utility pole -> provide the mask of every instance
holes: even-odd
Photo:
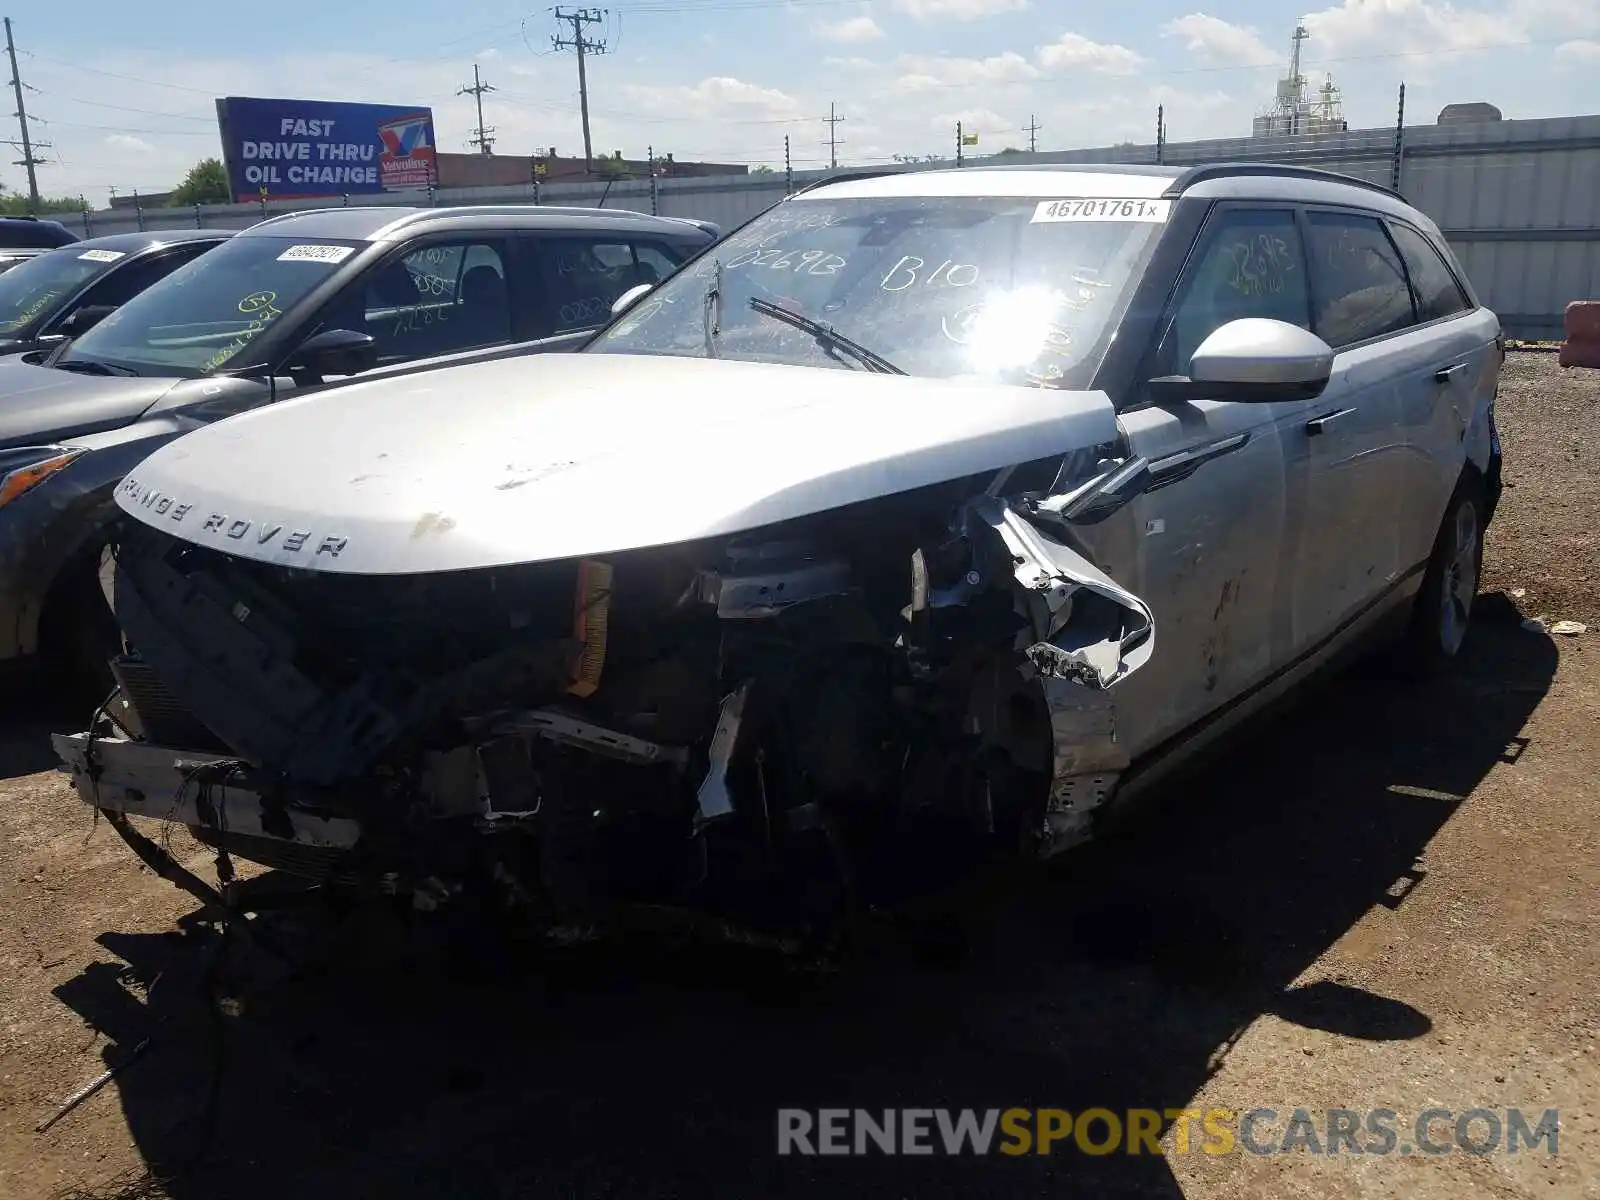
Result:
[[[14,164],[25,168],[28,181],[29,203],[29,213],[37,214],[40,204],[40,199],[35,168],[44,161],[34,156],[23,96],[23,85],[18,68],[10,17],[5,17],[4,24],[6,39],[6,47],[12,74],[11,80],[17,107],[15,115],[19,123],[20,143],[6,143],[19,146],[23,157]]]
[[[584,27],[599,23],[605,18],[605,10],[584,8],[568,11],[558,7],[554,10],[555,20],[571,23],[573,38],[552,37],[554,50],[574,49],[577,55],[582,125],[584,141],[586,173],[592,172],[592,149],[586,75],[586,54],[602,54],[606,52],[605,42],[590,40],[584,36]]]
[[[475,134],[468,143],[478,147],[482,156],[490,156],[492,152],[491,148],[495,139],[491,136],[494,132],[493,127],[485,127],[483,109],[483,94],[497,89],[481,79],[478,65],[474,63],[474,84],[458,89],[457,95],[473,95],[476,99],[478,122]]]
[[[1165,141],[1164,104],[1159,104],[1158,108],[1155,153],[1155,161],[1158,165],[1163,164],[1164,160]]]
[[[958,120],[956,124],[956,167],[960,168],[964,166],[963,151],[964,139],[962,122]]]
[[[1030,134],[1029,145],[1029,154],[1037,153],[1037,134],[1040,128],[1034,116],[1030,115],[1030,125],[1024,128]]]
[[[830,168],[835,170],[838,166],[837,155],[837,147],[843,143],[837,136],[837,125],[847,118],[837,115],[834,104],[830,102],[830,116],[824,119],[829,125],[829,131],[828,143],[830,151]]]
[[[786,134],[784,140],[785,184],[785,196],[793,193],[793,177],[791,151],[790,136]]]

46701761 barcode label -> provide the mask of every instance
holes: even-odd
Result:
[[[1038,204],[1031,220],[1036,223],[1088,221],[1086,222],[1136,222],[1163,223],[1169,218],[1172,201],[1168,199],[1077,197],[1043,201]]]

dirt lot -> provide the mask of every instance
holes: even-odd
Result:
[[[0,758],[0,1196],[541,1197],[836,1194],[1325,1197],[1600,1196],[1600,942],[1600,411],[1600,373],[1561,372],[1549,353],[1514,355],[1500,405],[1510,484],[1490,539],[1487,590],[1459,673],[1441,684],[1407,689],[1360,670],[1330,682],[1106,843],[1018,889],[990,921],[966,965],[940,969],[885,946],[841,980],[800,985],[728,955],[581,958],[556,974],[509,966],[487,949],[362,927],[336,945],[334,968],[290,978],[237,954],[221,991],[245,999],[240,1014],[213,1018],[201,984],[207,937],[183,920],[193,905],[139,867],[107,827],[94,829],[51,766],[40,725],[12,717]],[[782,1160],[773,1154],[777,1107],[1091,1107],[1397,1110],[1401,1129],[1424,1108],[1560,1109],[1559,1151],[1428,1158],[1177,1153],[1155,1156]],[[57,1103],[147,1039],[150,1047],[110,1086],[42,1135],[33,1128]],[[1530,615],[1586,620],[1596,633],[1556,640],[1519,623]]]

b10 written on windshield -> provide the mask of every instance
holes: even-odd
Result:
[[[979,265],[944,259],[929,270],[930,260],[916,255],[903,255],[882,277],[878,286],[881,291],[896,293],[918,288],[957,288],[970,287],[979,281],[981,273]],[[821,250],[788,251],[771,248],[740,253],[723,264],[729,270],[748,266],[813,275],[835,275],[849,264],[847,257]]]

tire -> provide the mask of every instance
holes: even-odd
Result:
[[[1487,499],[1482,480],[1473,472],[1463,476],[1446,508],[1410,618],[1399,648],[1399,664],[1407,674],[1417,678],[1433,678],[1447,671],[1456,660],[1466,636],[1482,572],[1484,530],[1487,516]]]

